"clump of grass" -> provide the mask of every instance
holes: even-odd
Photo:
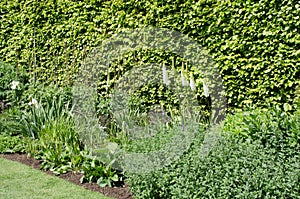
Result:
[[[31,101],[31,104],[29,104],[29,111],[24,110],[12,115],[17,122],[13,122],[7,126],[9,131],[25,136],[30,137],[34,139],[38,138],[39,132],[49,123],[54,120],[58,118],[69,118],[71,117],[69,109],[69,105],[64,103],[63,97],[56,97],[52,98],[48,97],[49,98],[41,98],[39,101],[33,98]]]
[[[46,170],[52,171],[57,174],[65,173],[69,171],[78,171],[83,160],[84,159],[82,154],[83,146],[77,133],[74,128],[74,122],[69,118],[61,117],[51,121],[45,125],[43,129],[38,132],[38,140],[34,140],[27,150],[29,154],[33,156],[37,159],[43,160],[41,169]]]

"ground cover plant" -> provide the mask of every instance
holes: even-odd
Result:
[[[8,135],[0,134],[0,153],[15,153],[20,152],[18,153],[23,153],[26,151],[26,147],[27,145],[26,141],[18,136],[14,136]]]
[[[300,168],[299,164],[300,138],[299,134],[300,130],[299,115],[290,115],[275,109],[267,110],[258,109],[252,110],[238,113],[227,118],[223,127],[223,136],[218,140],[218,144],[211,150],[209,155],[203,158],[200,150],[202,143],[200,139],[196,140],[190,151],[179,160],[162,169],[146,174],[141,175],[137,174],[128,174],[132,192],[135,198],[231,198],[235,197],[242,198],[299,198],[299,174]]]

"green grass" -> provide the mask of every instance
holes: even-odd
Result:
[[[0,158],[0,198],[6,199],[7,198],[11,199],[18,198],[18,199],[23,198],[87,198],[91,199],[95,198],[100,199],[109,199],[109,197],[106,197],[98,193],[86,190],[82,187],[73,184],[69,182],[53,176],[48,175],[23,164]]]

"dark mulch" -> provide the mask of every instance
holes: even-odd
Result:
[[[133,198],[129,190],[128,184],[124,187],[112,187],[114,188],[106,187],[102,188],[98,185],[95,183],[86,183],[80,184],[80,178],[84,175],[80,173],[76,173],[68,172],[70,173],[59,175],[58,177],[69,181],[75,184],[83,187],[88,190],[94,191],[95,192],[99,192],[109,197],[112,197],[118,199],[133,199]],[[17,153],[13,154],[0,154],[0,157],[19,162],[27,165],[33,167],[31,168],[39,169],[41,165],[41,161],[35,159],[27,156],[27,154],[20,154]],[[53,176],[55,175],[50,171],[45,171],[45,174],[46,173]]]

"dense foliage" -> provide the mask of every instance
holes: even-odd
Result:
[[[80,74],[82,68],[87,67],[87,61],[92,50],[114,34],[127,29],[150,27],[166,28],[178,31],[196,40],[214,59],[223,79],[229,107],[242,110],[249,105],[260,109],[251,109],[228,116],[223,125],[218,127],[224,131],[214,148],[204,158],[199,152],[204,136],[202,128],[192,130],[198,131],[196,139],[187,151],[182,151],[181,157],[167,166],[144,174],[125,173],[135,198],[299,198],[300,104],[299,24],[300,4],[295,0],[270,1],[238,0],[233,1],[225,0],[178,1],[164,0],[121,0],[111,1],[101,0],[85,1],[57,0],[1,0],[0,5],[0,110],[0,153],[25,152],[43,161],[42,168],[59,174],[71,171],[84,172],[82,182],[96,182],[101,186],[119,184],[123,179],[123,173],[113,169],[114,153],[118,145],[131,152],[146,152],[155,151],[162,148],[174,138],[177,131],[172,128],[174,117],[169,117],[180,106],[173,91],[159,84],[150,84],[137,88],[129,101],[128,110],[119,121],[111,122],[111,104],[107,98],[118,80],[123,77],[125,72],[146,63],[155,63],[168,66],[175,72],[186,72],[187,77],[195,77],[196,97],[204,109],[203,116],[210,111],[209,99],[203,96],[203,74],[187,60],[171,52],[162,52],[158,50],[145,50],[129,52],[103,70],[97,86],[98,96],[97,113],[102,124],[101,130],[108,129],[111,136],[98,138],[84,128],[84,137],[76,129],[76,120],[71,110],[71,88],[80,75],[87,80],[93,77],[94,73]],[[151,123],[157,124],[158,133],[152,136],[153,129],[151,124],[147,132],[137,131],[143,140],[127,134],[126,128],[131,125],[128,120],[135,124],[147,125]],[[175,106],[161,118],[151,118],[151,106],[158,104]],[[94,151],[89,151],[89,144],[100,148],[96,159]],[[133,85],[134,77],[129,77],[128,86]],[[89,143],[87,137],[98,142]],[[149,115],[144,116],[144,110],[149,111]],[[208,120],[204,116],[200,122]],[[105,141],[108,146],[101,146]]]
[[[44,81],[48,80],[68,84],[75,78],[75,73],[91,49],[113,34],[128,28],[133,28],[150,26],[167,28],[179,31],[192,37],[208,50],[215,59],[222,74],[230,107],[240,108],[252,103],[258,106],[264,106],[268,103],[275,103],[283,106],[284,103],[292,103],[294,92],[299,74],[299,32],[297,28],[299,24],[300,4],[297,0],[269,1],[254,1],[250,0],[242,1],[220,1],[216,0],[194,1],[159,1],[155,0],[147,1],[123,0],[111,1],[66,1],[54,0],[36,1],[23,1],[5,0],[0,3],[1,26],[0,33],[0,59],[7,62],[14,63],[30,72],[31,76]],[[142,61],[154,60],[153,55],[142,55]],[[164,56],[159,59],[164,59],[170,66],[172,61]],[[123,59],[132,64],[132,59]],[[125,69],[131,66],[124,64]],[[180,67],[180,63],[176,64]]]
[[[0,153],[21,153],[26,151],[26,147],[27,145],[26,140],[23,139],[18,136],[14,136],[2,134],[0,134]]]
[[[8,106],[16,105],[15,102],[19,100],[21,95],[23,94],[24,88],[27,85],[28,81],[28,76],[25,71],[20,71],[18,70],[13,66],[4,62],[0,61],[0,112],[5,108],[10,107]],[[13,83],[17,83],[14,86]]]
[[[299,115],[290,115],[275,109],[267,111],[258,109],[242,112],[227,118],[223,127],[223,134],[208,156],[203,157],[200,151],[202,141],[196,141],[188,153],[179,160],[166,167],[156,171],[144,174],[128,174],[132,190],[134,194],[135,198],[238,198],[299,198],[299,173],[300,169],[299,165],[300,137],[300,119]]]
[[[101,186],[111,186],[115,183],[122,184],[122,174],[106,164],[104,160],[96,160],[85,147],[76,129],[76,123],[71,110],[69,88],[52,87],[40,85],[33,88],[30,85],[19,97],[14,106],[4,110],[0,115],[0,153],[26,153],[36,159],[40,160],[42,164],[40,169],[45,170],[49,170],[58,175],[67,172],[80,172],[84,173],[82,181],[96,182]],[[22,99],[27,99],[30,95],[31,101],[24,103],[19,102]]]

